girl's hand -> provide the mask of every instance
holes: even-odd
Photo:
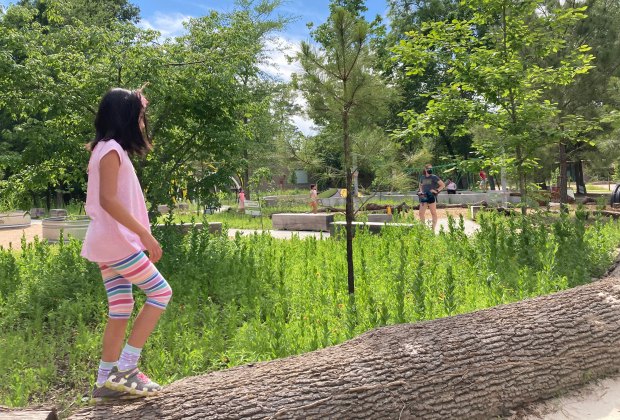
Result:
[[[160,260],[161,256],[162,256],[163,252],[159,243],[152,235],[152,234],[148,232],[144,232],[140,237],[142,243],[146,248],[149,255],[149,258],[151,262],[155,263]]]

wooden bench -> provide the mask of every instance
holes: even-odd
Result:
[[[406,229],[410,229],[414,227],[414,224],[395,223],[375,222],[352,222],[353,232],[354,235],[357,228],[367,228],[370,233],[380,233],[383,228],[390,227],[396,227]],[[346,223],[345,221],[340,221],[331,223],[330,228],[330,236],[334,237],[335,236],[340,234],[345,235]]]
[[[329,231],[330,225],[334,219],[334,215],[327,213],[281,213],[272,215],[272,224],[274,229],[287,230],[312,231]]]
[[[262,215],[259,201],[255,201],[247,200],[244,203],[244,214],[249,215],[253,217],[257,217]]]

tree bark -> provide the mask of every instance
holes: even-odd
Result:
[[[522,203],[521,211],[523,215],[527,215],[527,192],[526,177],[525,170],[523,166],[523,152],[521,146],[516,146],[517,167],[519,187],[519,191],[521,195],[521,205]]]
[[[0,420],[58,420],[58,418],[55,410],[39,410],[29,409],[24,410],[14,409],[9,408],[0,406]]]
[[[347,109],[343,110],[343,139],[347,195],[346,200],[345,212],[346,228],[347,269],[347,275],[348,291],[349,295],[354,295],[354,277],[353,246],[353,229],[352,224],[355,212],[354,207],[352,183],[352,163],[351,148],[349,130],[349,117]]]
[[[563,142],[559,142],[559,178],[558,182],[559,196],[561,207],[563,209],[567,208],[566,205],[568,203],[567,188],[567,161],[566,146]]]
[[[462,315],[424,322],[383,327],[366,333],[343,344],[302,355],[183,379],[166,387],[161,395],[131,402],[87,407],[73,414],[72,419],[128,418],[169,419],[287,418],[442,419],[450,418],[485,419],[508,414],[510,410],[544,398],[548,398],[585,382],[617,371],[620,363],[620,278],[609,277],[591,284],[550,295]]]

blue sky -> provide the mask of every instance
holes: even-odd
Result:
[[[165,34],[170,33],[174,34],[181,28],[180,21],[189,17],[197,17],[207,14],[210,10],[229,11],[234,7],[234,0],[186,0],[176,1],[154,0],[135,0],[131,2],[140,7],[142,18],[144,22]],[[283,5],[278,9],[282,14],[298,17],[295,23],[291,24],[285,31],[286,37],[295,40],[308,39],[307,21],[319,24],[325,21],[329,13],[329,0],[283,0]],[[368,9],[367,18],[372,19],[378,14],[385,17],[387,9],[387,0],[367,0],[366,5]]]

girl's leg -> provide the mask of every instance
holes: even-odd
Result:
[[[425,224],[425,213],[426,211],[427,203],[420,203],[419,208],[419,217],[422,224]]]
[[[102,350],[102,355],[97,378],[97,384],[100,385],[106,380],[110,372],[119,359],[128,321],[132,311],[134,303],[132,293],[132,287],[131,283],[102,263],[100,267],[109,305],[109,317],[103,337]]]
[[[432,202],[434,203],[429,203],[428,206],[430,210],[432,218],[432,226],[433,232],[435,229],[437,224],[438,218],[436,208],[436,202]]]
[[[103,338],[103,342],[102,361],[107,362],[117,362],[120,355],[123,341],[124,341],[126,329],[128,323],[128,319],[115,319],[109,318],[106,327]]]
[[[166,281],[154,265],[142,251],[123,260],[110,264],[110,268],[131,283],[136,285],[145,292],[147,299],[135,322],[127,345],[121,354],[119,365],[120,370],[130,369],[136,366],[142,348],[155,327],[161,315],[165,310],[172,295],[172,290]]]

